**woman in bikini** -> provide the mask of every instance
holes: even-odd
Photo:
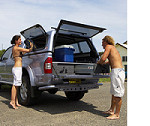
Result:
[[[29,49],[25,49],[18,46],[21,45],[21,37],[20,35],[16,35],[14,36],[13,37],[11,41],[11,44],[15,44],[12,50],[12,54],[15,62],[14,67],[12,69],[12,73],[14,78],[13,83],[13,85],[11,91],[11,100],[10,104],[14,109],[18,109],[19,106],[21,106],[18,102],[17,94],[18,86],[21,86],[22,82],[22,54],[29,52],[31,52],[33,47],[33,44],[30,44],[31,48]]]

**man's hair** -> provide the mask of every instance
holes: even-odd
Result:
[[[15,44],[16,39],[17,40],[22,36],[18,35],[17,35],[13,36],[13,37],[11,41],[11,44]]]
[[[114,46],[115,44],[115,43],[114,39],[110,36],[106,35],[108,36],[105,36],[102,40],[108,43],[109,44]]]

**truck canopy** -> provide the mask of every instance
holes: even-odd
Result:
[[[92,37],[98,34],[99,33],[104,32],[102,31],[106,30],[105,28],[97,27],[84,24],[68,21],[64,20],[60,20],[60,22],[57,28],[55,28],[56,31],[54,41],[54,48],[55,46],[64,45],[68,45],[81,42],[83,41],[83,42]],[[41,49],[45,48],[46,44],[46,39],[48,34],[46,32],[41,25],[37,24],[24,30],[20,32],[24,37],[26,39],[32,39],[36,47],[36,49]]]
[[[61,20],[56,30],[56,34],[59,33],[61,34],[74,35],[86,38],[90,38],[94,36],[99,33],[104,32],[102,31],[106,30],[105,28],[97,27],[83,24],[69,21],[63,20]],[[33,38],[38,36],[45,35],[47,34],[41,25],[37,24],[20,32],[25,38],[25,39],[29,38]]]

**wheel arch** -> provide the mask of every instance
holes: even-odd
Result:
[[[22,69],[23,73],[22,76],[28,76],[31,88],[31,97],[36,97],[37,96],[37,92],[36,89],[37,91],[37,86],[35,84],[33,73],[30,67],[25,68],[24,66]]]
[[[31,87],[32,86],[36,86],[35,83],[33,73],[31,68],[29,67],[25,68],[25,67],[22,68],[23,76],[25,75],[29,77]]]

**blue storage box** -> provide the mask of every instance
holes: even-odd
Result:
[[[74,55],[73,54],[75,50],[73,47],[74,46],[68,45],[61,45],[63,46],[59,46],[55,48],[55,61],[66,62],[74,62]]]

